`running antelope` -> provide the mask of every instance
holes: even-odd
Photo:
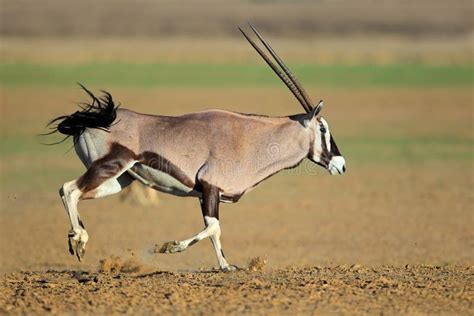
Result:
[[[338,149],[327,122],[319,114],[323,106],[322,101],[315,105],[296,78],[258,31],[251,25],[253,31],[273,58],[273,62],[243,30],[239,29],[246,39],[291,91],[304,109],[306,113],[280,117],[273,117],[216,110],[211,110],[174,117],[143,114],[117,107],[110,94],[102,90],[105,95],[98,97],[81,85],[93,101],[81,105],[81,110],[70,115],[57,117],[51,121],[52,133],[57,132],[73,137],[75,150],[87,170],[83,175],[63,185],[59,192],[72,226],[68,235],[69,251],[81,261],[89,238],[77,209],[80,200],[104,197],[118,192],[135,180],[156,190],[179,196],[199,197],[205,227],[201,232],[186,240],[167,242],[159,249],[160,253],[171,253],[182,252],[192,245],[208,237],[212,242],[221,271],[229,271],[237,269],[226,261],[220,242],[219,207],[220,202],[235,202],[264,180],[284,169],[296,167],[306,158],[328,170],[332,175],[345,173],[345,161]]]

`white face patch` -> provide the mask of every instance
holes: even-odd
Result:
[[[331,175],[344,174],[345,170],[345,159],[341,156],[333,156],[329,163],[328,169],[331,174]]]
[[[315,120],[315,136],[313,150],[313,155],[312,160],[327,168],[331,175],[342,174],[345,172],[345,160],[340,154],[336,146],[333,151],[331,139],[331,135],[329,129],[328,123],[321,117]]]
[[[329,127],[327,122],[326,122],[324,118],[322,118],[321,116],[320,121],[324,127],[325,130],[324,137],[326,143],[326,147],[329,152],[331,152],[330,137]],[[320,132],[322,134],[321,130]],[[319,128],[321,129],[321,127]]]
[[[312,157],[315,162],[321,162],[321,157],[323,153],[323,144],[329,153],[331,151],[330,136],[329,128],[328,124],[325,120],[321,117],[315,121],[315,135],[313,151],[313,157]]]

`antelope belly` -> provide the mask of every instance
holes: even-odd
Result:
[[[173,177],[166,173],[149,167],[145,165],[140,164],[136,164],[132,169],[136,174],[151,185],[156,189],[163,192],[178,195],[188,195],[193,192],[193,188],[188,187]]]

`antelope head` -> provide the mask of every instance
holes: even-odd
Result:
[[[302,106],[306,113],[299,117],[301,123],[307,130],[310,137],[310,148],[308,158],[312,161],[328,170],[333,175],[342,174],[346,171],[345,160],[340,152],[330,131],[328,123],[323,117],[319,115],[323,107],[323,103],[322,99],[316,106],[312,101],[298,80],[270,45],[255,28],[249,23],[250,27],[279,66],[275,65],[274,63],[250,37],[240,28],[239,29],[242,34],[281,80],[282,80]]]

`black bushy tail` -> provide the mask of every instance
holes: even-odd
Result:
[[[91,97],[92,101],[91,103],[80,103],[81,110],[70,115],[60,116],[50,121],[46,126],[50,126],[52,131],[43,135],[49,135],[58,132],[66,136],[60,143],[72,136],[75,143],[79,136],[88,128],[102,129],[102,130],[107,131],[113,124],[116,118],[116,112],[118,107],[115,104],[110,93],[103,91],[104,95],[98,98],[90,91],[81,84],[79,84],[84,91]]]

